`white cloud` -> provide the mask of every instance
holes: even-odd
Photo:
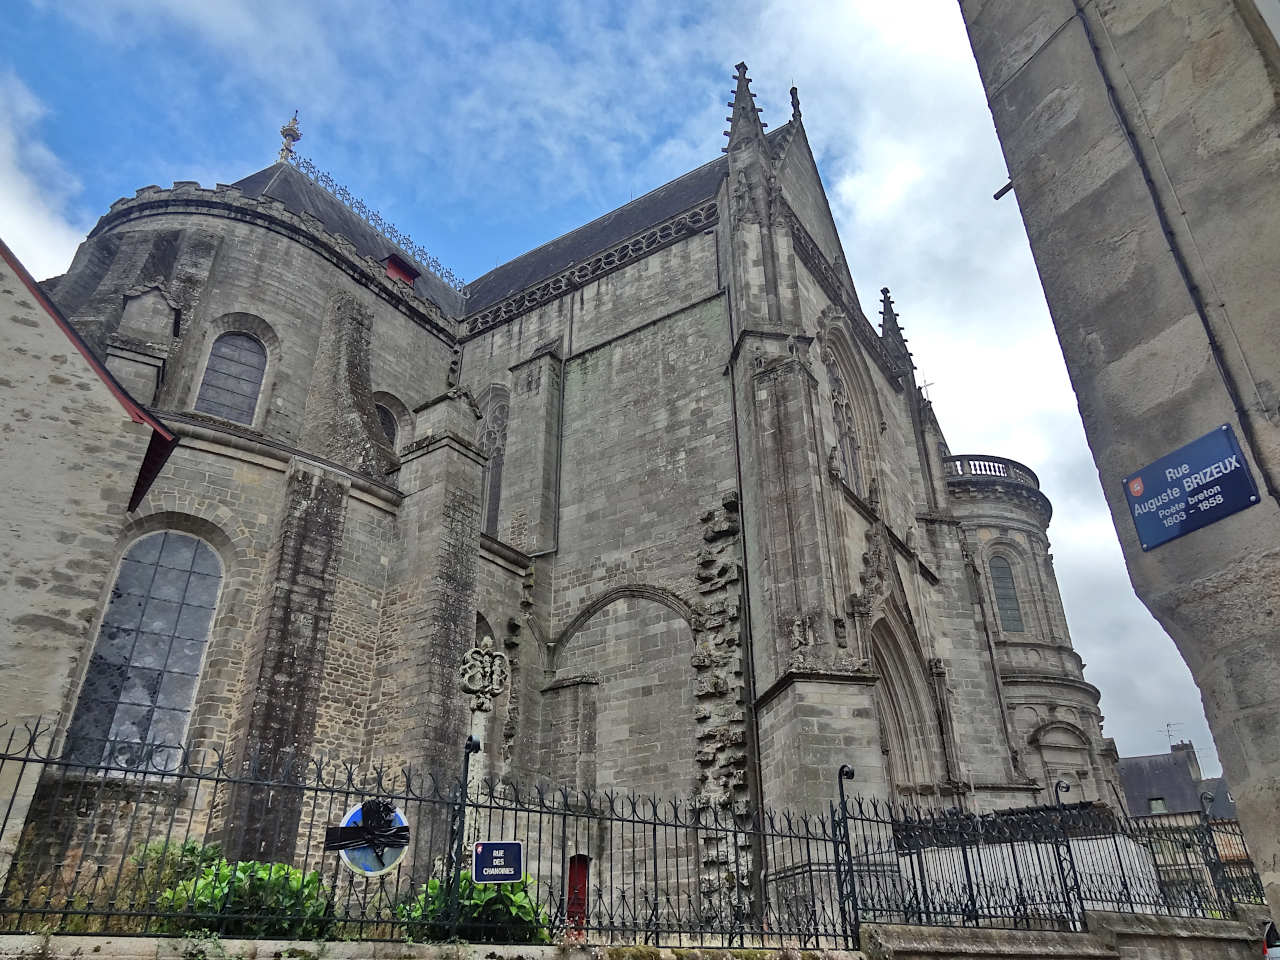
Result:
[[[11,70],[0,73],[0,198],[0,236],[34,276],[42,278],[63,272],[89,225],[69,213],[69,204],[80,191],[80,183],[64,167],[39,137],[40,124],[47,112],[42,103]]]

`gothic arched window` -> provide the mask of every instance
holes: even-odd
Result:
[[[223,333],[214,341],[195,404],[195,410],[245,424],[252,424],[264,376],[267,358],[265,346],[256,338],[244,332]]]
[[[1003,630],[1011,632],[1024,632],[1024,626],[1011,565],[1007,559],[1001,556],[993,556],[989,562],[990,576],[1001,626]]]
[[[494,383],[481,394],[478,404],[482,412],[482,418],[478,425],[477,447],[489,457],[483,483],[483,499],[481,515],[483,532],[491,536],[497,536],[503,465],[509,409],[509,391],[504,387]]]
[[[181,749],[222,579],[221,564],[209,544],[191,535],[169,530],[146,535],[134,543],[121,561],[68,732],[67,755],[73,761],[86,764],[165,769]]]

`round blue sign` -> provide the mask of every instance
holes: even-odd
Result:
[[[389,847],[383,849],[380,857],[373,847],[369,845],[339,850],[340,857],[349,869],[358,874],[368,877],[378,876],[394,870],[403,859],[407,851],[407,846]],[[342,819],[341,826],[346,827],[362,824],[362,804],[357,804]],[[399,809],[394,808],[391,818],[391,825],[398,827],[407,826],[407,820]]]

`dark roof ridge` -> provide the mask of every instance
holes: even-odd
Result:
[[[695,175],[716,164],[724,165],[724,158],[715,158],[654,188],[618,207],[609,210],[592,220],[574,227],[555,237],[525,251],[505,263],[499,265],[467,284],[464,290],[468,289],[508,264],[542,248],[556,243],[579,231],[595,225],[618,213],[643,202],[665,188],[679,183]]]
[[[464,288],[466,316],[470,316],[555,274],[694,206],[715,194],[729,162],[725,155],[703,164],[590,221],[526,251],[475,279]],[[789,121],[765,136],[771,143],[790,127]]]

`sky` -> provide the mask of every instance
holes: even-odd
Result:
[[[1124,756],[1166,752],[1172,736],[1194,742],[1208,776],[1219,767],[1197,690],[1170,640],[1132,592],[1013,195],[991,199],[1008,177],[955,0],[671,3],[667,0],[404,3],[380,0],[10,0],[0,24],[0,235],[39,278],[64,273],[78,243],[114,200],[148,184],[232,182],[275,161],[281,125],[297,110],[304,139],[296,147],[455,272],[468,280],[721,154],[736,62],[747,61],[763,119],[773,127],[788,120],[793,83],[862,303],[871,313],[882,285],[890,287],[918,369],[953,452],[1009,456],[1034,468],[1055,510],[1049,534],[1074,645],[1087,663],[1086,678],[1101,688],[1106,730]]]

